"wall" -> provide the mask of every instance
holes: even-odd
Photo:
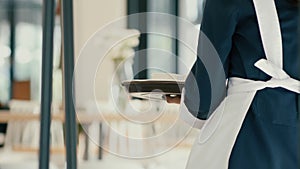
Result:
[[[103,26],[107,24],[116,19],[126,15],[126,0],[74,0],[74,16],[75,52],[76,60],[78,58],[80,51],[89,38],[93,34]],[[77,70],[78,75],[79,79],[76,79],[76,97],[77,105],[80,107],[84,106],[88,100],[93,99],[93,96],[84,92],[83,90],[86,86],[84,79],[84,77],[90,72],[86,69]],[[99,83],[100,81],[102,86],[99,92],[95,93],[97,97],[103,100],[108,100],[108,89],[109,87],[107,81],[110,80],[110,76],[113,70],[113,64],[111,60],[107,59],[104,64],[107,71],[107,76],[97,77],[102,79],[95,80]],[[124,22],[124,28],[127,26]]]

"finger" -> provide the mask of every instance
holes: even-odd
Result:
[[[181,97],[171,97],[167,96],[166,99],[167,102],[170,103],[178,103],[180,98]]]
[[[172,99],[180,99],[181,97],[181,95],[167,94],[169,95],[165,95],[165,97]]]

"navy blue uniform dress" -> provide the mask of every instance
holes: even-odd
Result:
[[[297,125],[298,121],[297,94],[282,88],[267,88],[260,91],[258,91],[246,116],[231,154],[229,165],[229,169],[299,169],[298,160],[298,130]],[[265,56],[259,31],[257,19],[254,7],[252,0],[207,0],[202,23],[201,30],[209,39],[215,48],[224,66],[226,77],[239,77],[248,79],[265,81],[270,79],[269,76],[254,66],[254,63]],[[285,71],[292,77],[299,80],[300,68],[300,58],[297,54],[298,41],[297,36],[298,8],[287,0],[275,0],[281,26],[283,45],[283,65]],[[209,77],[203,64],[198,57],[190,73],[196,77],[200,96],[200,105],[197,114],[197,118],[202,119],[206,119],[208,115],[210,104],[211,94]],[[193,106],[188,100],[193,100],[192,95],[194,89],[188,86],[186,81],[185,94],[185,103],[188,108]],[[200,42],[197,46],[201,46]]]

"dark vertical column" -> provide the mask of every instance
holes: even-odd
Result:
[[[100,146],[98,154],[98,158],[100,161],[103,157],[103,149],[101,147],[103,144],[104,135],[103,132],[103,126],[102,122],[100,122],[99,127],[99,148]]]
[[[15,17],[16,10],[15,5],[15,0],[9,0],[8,3],[8,18],[10,25],[10,47],[11,51],[10,60],[10,97],[11,99],[13,94],[13,90],[14,72],[14,67],[15,49],[15,30],[16,26]]]
[[[179,15],[179,0],[174,0],[174,2],[172,1],[171,3],[172,7],[170,13],[170,14],[174,15],[175,19],[174,21],[175,23],[174,22],[175,28],[174,27],[175,34],[175,38],[177,38],[173,40],[174,46],[174,47],[173,51],[176,57],[175,60],[175,72],[173,73],[178,73],[179,61],[178,55],[179,53],[179,43],[178,39],[179,33],[179,25],[178,18],[177,18]]]
[[[66,151],[67,169],[77,169],[77,157],[76,159],[77,151],[77,128],[75,112],[75,105],[74,80],[73,76],[74,68],[74,47],[73,14],[73,0],[62,0],[62,13],[63,27],[62,25],[63,31],[63,40],[64,62],[64,75],[65,89],[64,87],[65,93],[65,127]]]
[[[43,9],[43,33],[42,56],[42,80],[41,103],[41,112],[40,135],[40,140],[39,163],[39,169],[49,169],[49,154],[50,136],[51,114],[52,90],[52,81],[53,59],[53,40],[54,22],[54,18],[55,0],[44,0]]]
[[[297,128],[298,132],[297,134],[298,136],[298,151],[297,149],[298,153],[298,168],[300,168],[300,95],[298,95],[298,124]],[[300,0],[298,0],[298,55],[296,56],[300,57]],[[298,68],[299,77],[298,75],[299,78],[300,76],[300,68]]]
[[[142,32],[147,32],[147,15],[145,14],[141,15],[137,15],[140,13],[147,12],[147,6],[148,0],[127,0],[127,14],[129,15],[133,14],[137,14],[136,16],[134,17],[129,17],[128,24],[128,28],[138,29]],[[147,51],[143,49],[147,49],[147,35],[146,33],[142,33],[140,37],[140,41],[139,46],[135,49],[138,50],[144,50],[143,52],[139,52],[139,54],[134,57],[134,63],[135,63],[133,68],[135,76],[134,78],[139,79],[143,79],[147,78]]]

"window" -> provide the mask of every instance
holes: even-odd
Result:
[[[13,82],[28,81],[30,84],[31,93],[30,94],[30,99],[38,101],[40,98],[40,90],[35,90],[41,88],[40,80],[41,72],[42,44],[42,0],[2,0],[0,3],[0,78],[2,79],[0,82],[0,105],[6,105],[13,96],[12,88]],[[54,67],[58,67],[60,59],[60,25],[56,24],[55,28],[54,47]],[[54,89],[54,101],[57,94]],[[54,70],[54,77],[56,73]]]
[[[140,38],[140,44],[137,49],[138,51],[135,57],[135,61],[134,68],[135,78],[149,78],[153,72],[170,72],[177,73],[177,42],[175,38],[167,37],[162,35],[150,34],[142,34]],[[145,12],[155,12],[176,15],[178,14],[178,0],[167,0],[163,1],[159,0],[148,0],[143,1],[135,0],[128,0],[128,14],[140,13]],[[159,30],[171,32],[176,35],[177,31],[177,24],[176,20],[172,19],[167,20],[158,17],[154,15],[149,14],[149,15],[140,16],[144,18],[134,18],[128,21],[128,27],[138,29],[144,32]]]
[[[196,56],[195,53],[176,40],[176,39],[160,35],[151,34],[143,34],[140,38],[140,44],[136,53],[134,66],[135,78],[149,78],[153,72],[167,72],[185,74],[194,61]],[[188,20],[196,26],[199,29],[202,18],[204,0],[151,0],[127,0],[128,6],[128,15],[132,14],[146,12],[155,12],[169,14],[181,17]],[[141,18],[130,18],[128,22],[128,28],[132,28],[141,30],[144,32],[148,32],[160,30],[162,32],[168,32],[176,37],[183,36],[193,41],[196,49],[197,43],[197,36],[186,33],[184,26],[181,26],[177,19],[163,19],[154,15],[148,14],[150,15],[142,15]]]

